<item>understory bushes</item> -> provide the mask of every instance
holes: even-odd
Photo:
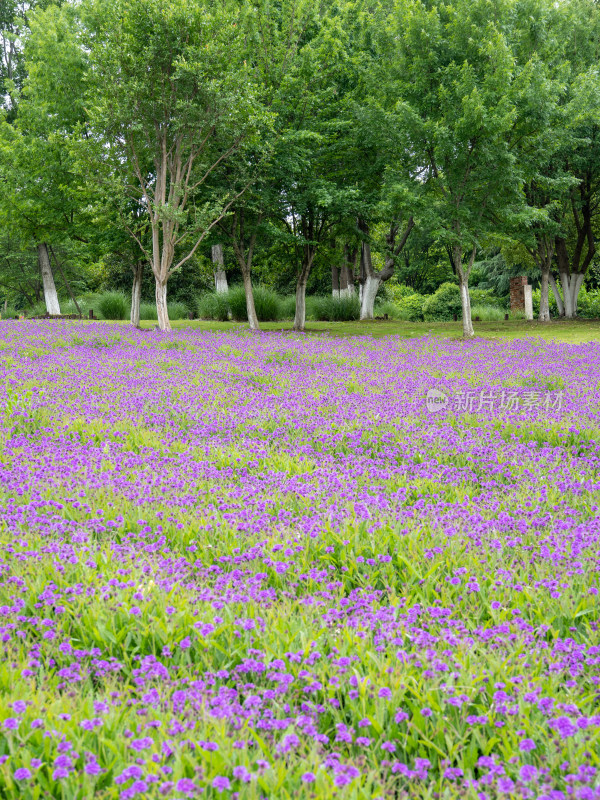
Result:
[[[196,301],[198,316],[202,319],[224,321],[230,318],[239,322],[247,321],[247,313],[245,292],[243,285],[237,285],[230,288],[228,292],[219,294],[215,292],[206,293],[198,297]],[[282,318],[282,309],[283,301],[281,297],[268,288],[258,286],[253,289],[254,303],[258,320],[262,322],[271,321],[276,321]]]
[[[112,292],[106,292],[98,297],[98,309],[102,318],[106,320],[125,320],[129,315],[129,300],[123,293],[114,291]]]
[[[358,296],[355,294],[348,297],[341,298],[330,296],[313,297],[306,312],[310,311],[310,318],[321,321],[354,321],[360,319],[360,306]]]
[[[185,303],[174,301],[167,304],[168,314],[170,320],[179,320],[187,318],[189,311]],[[153,321],[158,319],[157,311],[155,303],[140,303],[140,320]]]

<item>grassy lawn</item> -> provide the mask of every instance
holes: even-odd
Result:
[[[577,320],[573,321],[554,321],[545,325],[536,321],[476,322],[474,326],[476,335],[488,338],[504,338],[513,339],[533,336],[574,344],[600,340],[600,320]],[[305,331],[309,334],[325,334],[344,337],[362,335],[377,337],[392,335],[398,335],[408,338],[429,335],[447,338],[460,338],[462,334],[461,322],[439,322],[370,321],[372,322],[308,322]],[[248,329],[247,323],[195,321],[182,320],[171,323],[174,329],[193,329],[203,331],[231,331]],[[271,323],[262,323],[261,328],[265,331],[291,330],[291,321],[283,321]],[[152,329],[157,323],[153,321],[144,321],[140,325],[146,329]]]

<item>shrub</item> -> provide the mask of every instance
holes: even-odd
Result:
[[[167,304],[168,314],[170,320],[178,320],[187,319],[189,312],[188,308],[184,302],[174,301]]]
[[[461,312],[460,290],[456,284],[446,282],[441,285],[434,294],[428,297],[423,304],[423,316],[426,321],[445,321],[452,320],[454,315],[460,316]]]
[[[360,319],[360,305],[358,296],[355,294],[349,297],[337,298],[331,296],[317,297],[313,298],[311,311],[315,319],[323,321],[351,321]]]
[[[399,320],[403,319],[400,307],[394,302],[387,300],[377,301],[375,307],[375,316],[379,317],[387,315],[389,319],[395,320]]]
[[[427,298],[425,296],[414,293],[410,295],[402,297],[398,305],[400,313],[399,319],[410,321],[421,321],[424,319],[423,312],[423,307]]]
[[[68,299],[68,300],[61,302],[61,313],[67,315],[79,314],[81,310],[82,315],[86,315],[86,310],[84,302],[80,299],[77,300],[79,307],[79,311],[71,298]]]
[[[295,314],[296,302],[295,295],[289,295],[282,298],[280,302],[280,309],[281,319],[289,320],[294,318]],[[306,310],[308,318],[309,314],[309,301],[311,298],[306,298],[307,305]]]
[[[140,303],[140,320],[153,321],[158,319],[156,307],[155,303]]]
[[[243,285],[237,285],[230,288],[227,294],[228,302],[232,317],[235,321],[247,321],[247,312],[245,291]]]
[[[256,314],[259,321],[276,321],[281,318],[281,299],[276,293],[269,289],[264,287],[258,286],[253,291]]]
[[[281,303],[279,296],[271,290],[257,285],[253,290],[254,301],[257,317],[260,322],[273,321],[280,319],[281,315],[280,307]],[[231,288],[228,293],[229,308],[233,319],[237,321],[247,321],[247,312],[245,291],[243,285],[238,285]]]
[[[129,315],[129,301],[123,293],[119,292],[106,292],[98,297],[98,307],[100,315],[107,320],[125,320]]]
[[[229,317],[229,300],[228,293],[222,293],[210,292],[199,296],[196,301],[198,315],[200,319],[220,321],[227,321]]]
[[[413,288],[404,284],[398,283],[392,278],[391,280],[383,284],[385,296],[394,303],[399,306],[401,305],[404,298],[417,294]]]
[[[505,311],[497,305],[485,304],[478,304],[476,305],[472,305],[471,310],[472,318],[479,317],[480,320],[488,322],[495,321],[500,321],[504,319]]]
[[[19,312],[16,308],[9,306],[5,309],[1,305],[0,312],[1,318],[4,320],[9,319],[13,319],[18,316]]]
[[[484,289],[474,288],[469,291],[472,306],[495,306],[501,309],[502,303],[497,297],[495,297],[491,291]]]

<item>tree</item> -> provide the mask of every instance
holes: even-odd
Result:
[[[74,9],[50,4],[46,10],[39,10],[31,15],[30,30],[26,38],[23,61],[26,72],[21,92],[13,82],[12,122],[4,121],[0,126],[0,171],[4,189],[0,203],[0,211],[5,227],[24,243],[34,240],[37,251],[47,311],[54,314],[60,314],[59,300],[54,280],[50,254],[52,242],[84,238],[82,228],[85,224],[89,195],[78,181],[71,145],[85,117],[83,102],[83,84],[86,68],[86,58],[80,42],[80,34]]]
[[[196,0],[90,0],[84,15],[90,30],[92,133],[101,140],[113,172],[122,175],[129,194],[145,208],[151,235],[150,247],[130,228],[154,275],[158,319],[161,330],[170,330],[167,306],[167,283],[172,274],[188,263],[204,239],[247,187],[243,186],[234,193],[224,187],[218,193],[206,191],[209,178],[224,167],[243,142],[254,140],[257,147],[269,119],[262,106],[249,69],[245,64],[245,42],[241,34],[244,4],[226,2],[209,4]],[[136,174],[136,184],[126,183],[129,168]]]
[[[534,62],[518,63],[511,47],[509,33],[514,6],[511,0],[502,0],[492,5],[484,0],[459,0],[452,5],[431,6],[409,0],[398,3],[391,22],[391,35],[397,44],[395,66],[399,93],[397,110],[406,131],[406,150],[417,155],[422,170],[413,178],[422,182],[427,189],[428,201],[424,223],[450,252],[460,287],[464,337],[473,336],[468,281],[478,248],[483,239],[503,227],[511,227],[523,209],[522,196],[523,178],[513,149],[520,121],[529,110],[525,101],[529,82],[536,66]]]

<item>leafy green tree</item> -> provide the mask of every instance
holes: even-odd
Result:
[[[523,121],[535,99],[527,93],[538,64],[534,59],[520,64],[511,46],[510,31],[516,4],[510,0],[500,0],[492,5],[484,0],[458,0],[453,5],[424,3],[409,0],[398,2],[389,24],[388,34],[395,45],[395,84],[398,96],[397,111],[405,130],[406,149],[417,156],[422,169],[412,177],[426,186],[428,200],[422,222],[450,253],[460,287],[464,336],[473,336],[468,281],[478,248],[483,240],[501,228],[513,227],[524,211],[522,196],[523,178],[515,153],[517,138],[529,135]]]
[[[85,117],[83,101],[86,57],[81,44],[80,32],[74,8],[52,4],[31,14],[24,52],[25,77],[20,92],[13,83],[15,115],[11,122],[5,120],[0,125],[0,173],[4,186],[0,207],[0,216],[6,229],[26,243],[33,239],[37,250],[47,310],[51,313],[61,313],[51,263],[51,244],[85,238],[84,230],[89,196],[78,180],[71,146]]]
[[[167,306],[167,283],[171,275],[190,261],[203,240],[247,187],[243,186],[233,193],[224,186],[216,193],[207,191],[212,173],[223,169],[242,144],[252,140],[259,147],[261,133],[269,123],[245,60],[246,44],[242,36],[244,4],[229,2],[207,4],[198,0],[90,0],[83,15],[90,29],[92,131],[103,143],[105,156],[115,174],[123,174],[123,184],[132,198],[144,207],[150,229],[151,247],[133,230],[129,229],[154,272],[159,328],[170,330]],[[130,170],[135,174],[136,184],[127,183]]]

